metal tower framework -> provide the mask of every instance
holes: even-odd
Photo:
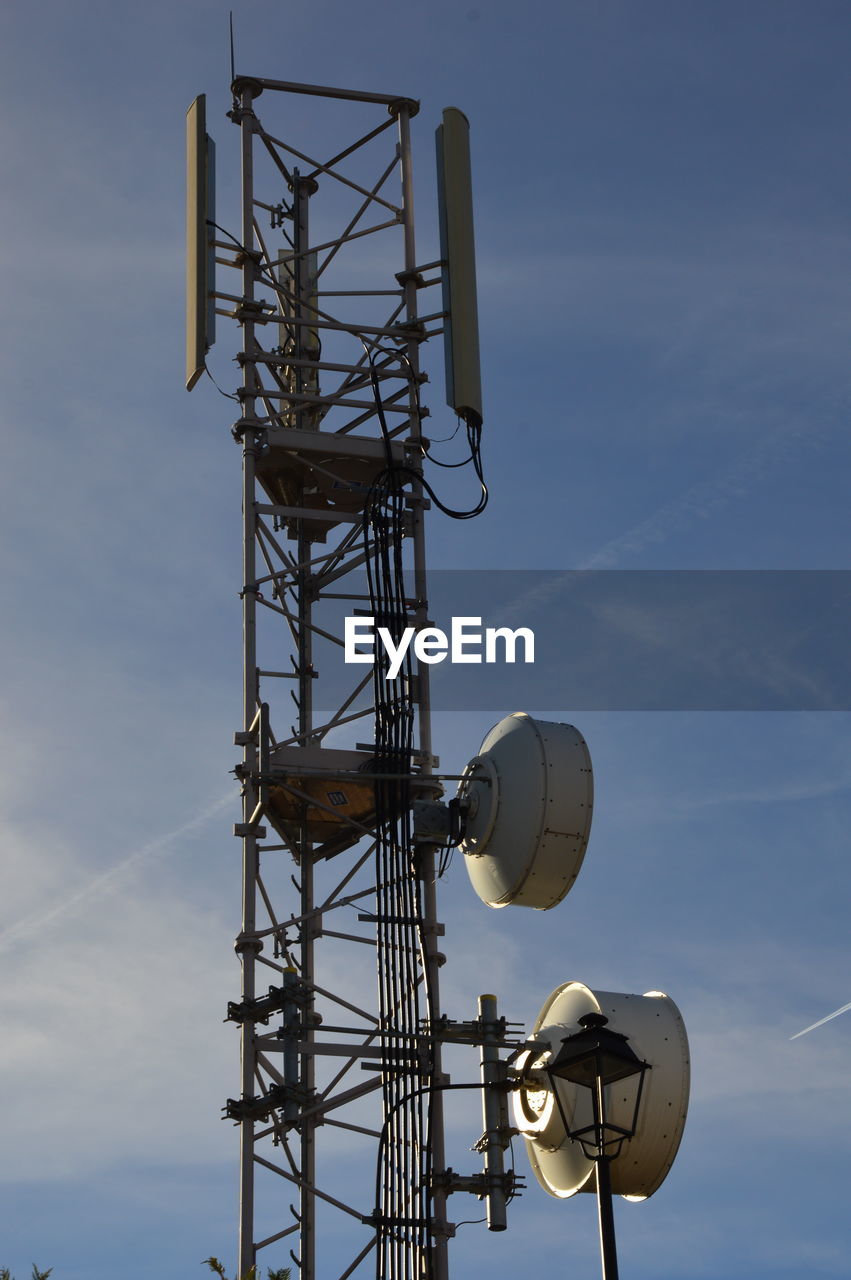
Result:
[[[228,1017],[241,1025],[241,1092],[225,1109],[241,1130],[239,1273],[290,1253],[302,1280],[317,1277],[317,1234],[337,1250],[346,1234],[349,1263],[324,1277],[374,1271],[385,1280],[445,1280],[447,1236],[441,1091],[439,969],[435,842],[413,839],[411,806],[441,794],[430,735],[428,666],[387,682],[382,667],[343,665],[342,615],[365,614],[394,631],[428,623],[425,555],[420,343],[443,328],[439,297],[419,315],[421,291],[439,280],[439,262],[418,264],[415,250],[410,122],[419,104],[404,97],[237,77],[231,118],[241,131],[242,223],[238,240],[216,230],[216,261],[234,269],[242,284],[231,293],[216,292],[217,311],[238,321],[242,333],[240,415],[232,430],[243,454],[243,580],[244,724],[235,737],[244,754],[238,772],[244,799],[242,924],[236,947],[242,966],[242,997],[229,1005]],[[323,161],[310,157],[265,128],[256,109],[258,96],[271,92],[274,109],[290,95],[313,95],[337,104],[350,139],[355,121],[367,114],[366,128]]]
[[[429,666],[399,644],[429,627],[424,520],[431,501],[459,519],[477,515],[488,501],[478,452],[481,428],[468,124],[457,108],[446,108],[438,138],[442,258],[419,264],[415,248],[410,124],[419,104],[404,97],[237,76],[230,116],[241,138],[241,218],[238,236],[216,225],[203,95],[187,116],[187,388],[201,377],[217,311],[241,329],[239,415],[232,430],[243,457],[243,722],[234,739],[244,754],[235,772],[242,786],[242,922],[236,945],[242,968],[242,996],[228,1005],[227,1018],[241,1028],[241,1088],[223,1110],[240,1128],[239,1280],[291,1259],[300,1280],[344,1280],[373,1271],[377,1280],[448,1280],[448,1195],[466,1191],[485,1201],[488,1229],[506,1229],[506,1207],[522,1183],[504,1164],[512,1133],[522,1133],[539,1183],[558,1199],[592,1188],[590,1164],[608,1159],[606,1129],[635,1144],[618,1168],[620,1193],[645,1199],[664,1181],[680,1141],[688,1096],[688,1046],[677,1007],[658,990],[639,997],[564,983],[548,999],[527,1041],[498,1014],[496,996],[480,995],[477,1019],[454,1023],[441,1012],[436,888],[451,845],[486,854],[507,877],[496,902],[471,870],[474,889],[490,905],[556,906],[569,889],[585,855],[592,808],[590,757],[579,731],[515,713],[491,729],[455,800],[445,804],[430,732]],[[421,347],[446,329],[447,399],[466,425],[469,459],[477,476],[482,496],[470,511],[445,507],[422,472],[430,450],[423,431]],[[482,1105],[481,1173],[461,1175],[446,1165],[442,1100],[447,1088],[477,1090]],[[330,133],[329,158],[319,161],[265,128],[254,106],[267,91],[273,103],[311,100],[311,133]],[[604,1090],[637,1073],[651,1084],[636,1096],[629,1124],[604,1120]],[[480,1080],[451,1084],[440,1059],[445,1041],[479,1047]],[[605,1267],[615,1266],[607,1164],[596,1175]],[[579,1126],[558,1082],[597,1090],[594,1124]],[[352,655],[347,622],[366,616],[385,642],[370,655]],[[622,1052],[613,1069],[597,1041],[610,1013],[627,1031],[609,1033],[607,1043],[641,1042],[645,1058]],[[238,278],[232,293],[214,288],[212,257]],[[587,1032],[567,1033],[578,1019],[594,1029],[595,1074],[589,1076]],[[390,678],[388,653],[395,643],[400,671]],[[443,300],[419,308],[437,283]],[[511,1126],[508,1090],[520,1091]],[[582,1137],[594,1129],[596,1147],[590,1156]],[[540,879],[525,893],[532,865]]]

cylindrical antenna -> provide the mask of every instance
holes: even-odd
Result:
[[[482,1099],[484,1132],[482,1143],[485,1167],[488,1230],[503,1231],[507,1228],[503,1136],[508,1126],[503,1123],[504,1095],[497,1092],[500,1085],[504,1083],[503,1065],[499,1057],[499,1037],[496,1030],[498,1016],[496,996],[482,993],[479,997],[479,1019],[482,1030],[481,1063]]]

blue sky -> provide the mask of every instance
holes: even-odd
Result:
[[[2,302],[3,462],[2,799],[0,1261],[21,1279],[35,1260],[61,1280],[183,1280],[209,1252],[234,1257],[237,1138],[218,1110],[237,1089],[236,1034],[220,1022],[237,989],[238,868],[229,773],[239,712],[239,457],[228,432],[233,413],[208,382],[183,392],[183,114],[202,91],[218,148],[221,219],[235,226],[236,133],[228,122],[227,4],[33,1],[6,5],[0,20],[3,80]],[[490,508],[462,526],[433,516],[429,560],[439,568],[846,568],[851,232],[847,5],[780,0],[448,5],[234,0],[239,70],[273,77],[395,91],[422,99],[415,132],[420,253],[435,258],[432,131],[445,104],[463,107],[472,124]],[[789,1036],[851,998],[847,921],[851,738],[845,713],[581,713],[549,705],[528,710],[577,722],[590,744],[599,795],[589,854],[574,892],[552,913],[488,912],[472,895],[457,857],[440,900],[447,927],[444,1005],[455,1018],[470,1017],[485,969],[507,1015],[530,1024],[552,988],[572,977],[612,991],[667,990],[682,1009],[693,1047],[693,1101],[682,1150],[665,1185],[647,1204],[616,1206],[623,1275],[735,1280],[847,1274],[851,1018],[845,1016],[790,1044]],[[593,1202],[556,1203],[532,1186],[512,1210],[506,1236],[464,1226],[451,1253],[454,1275],[494,1278],[557,1266],[581,1280],[598,1275]],[[444,767],[458,769],[508,706],[441,717],[434,727]],[[458,1107],[453,1165],[471,1169],[480,1119]],[[228,386],[238,337],[222,324],[211,367]],[[311,108],[294,105],[288,135],[311,140]],[[452,426],[438,380],[428,394],[435,421]],[[341,1177],[363,1177],[340,1150]],[[473,1199],[455,1218],[481,1216]]]

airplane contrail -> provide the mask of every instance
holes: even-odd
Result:
[[[740,500],[746,492],[762,481],[780,461],[788,461],[800,446],[812,447],[824,433],[824,428],[801,424],[794,420],[759,439],[734,458],[732,462],[706,480],[696,482],[624,533],[615,537],[594,552],[578,567],[582,569],[605,569],[614,567],[627,556],[666,542],[670,535]]]
[[[129,854],[106,871],[91,878],[75,892],[63,898],[45,911],[32,913],[0,932],[0,949],[23,935],[28,934],[48,924],[104,889],[108,888],[135,864],[171,845],[181,837],[201,828],[216,814],[229,804],[234,803],[237,792],[232,790],[179,826],[155,838]]]
[[[826,1023],[847,1011],[851,1010],[851,1002],[849,1002],[815,1023],[792,1036],[789,1040],[793,1040]]]

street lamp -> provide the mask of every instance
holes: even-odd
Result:
[[[608,1018],[601,1013],[590,1012],[578,1019],[581,1030],[563,1039],[561,1050],[544,1066],[567,1136],[580,1144],[587,1158],[595,1161],[602,1262],[603,1280],[618,1280],[611,1187],[610,1164],[620,1153],[624,1143],[635,1135],[645,1075],[651,1065],[639,1059],[628,1043],[627,1037],[608,1028]],[[590,1122],[578,1096],[571,1115],[560,1092],[559,1081],[569,1082],[589,1090],[591,1109]],[[613,1096],[611,1086],[629,1080],[635,1081],[625,1095]]]

